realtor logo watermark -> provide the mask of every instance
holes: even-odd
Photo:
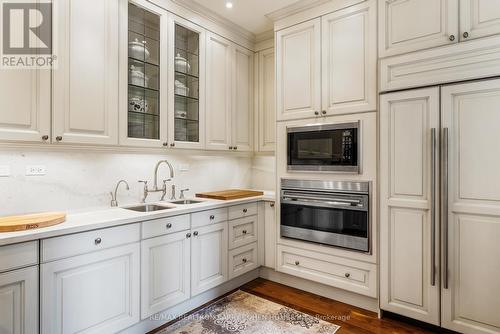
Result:
[[[50,1],[46,0],[35,0],[31,1],[21,0],[0,0],[1,16],[1,55],[0,68],[5,69],[46,69],[55,68],[57,59],[53,33],[56,29],[54,24],[55,18],[54,4]]]

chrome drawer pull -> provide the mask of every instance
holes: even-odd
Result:
[[[350,273],[345,273],[345,277],[348,278],[350,277]]]
[[[299,261],[295,261],[295,265],[297,266],[301,263]]]
[[[243,213],[247,213],[248,210],[245,208],[244,210],[243,208]]]
[[[244,257],[242,260],[243,263],[246,263],[247,261],[246,257],[245,259]]]
[[[246,235],[247,233],[246,229],[245,231],[244,229],[242,232],[243,235]]]
[[[209,220],[214,220],[215,218],[214,214],[213,216],[212,214],[209,218],[211,219]]]
[[[170,229],[172,226],[171,222],[170,224],[169,222],[166,226],[167,229]]]
[[[94,242],[95,242],[95,245],[97,245],[101,244],[102,240],[100,237],[98,238],[96,238]]]

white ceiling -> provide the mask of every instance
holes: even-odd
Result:
[[[258,34],[273,29],[273,24],[265,15],[277,10],[298,2],[300,0],[232,0],[233,4],[233,8],[229,9],[225,8],[225,0],[193,0],[198,4],[227,19],[253,33]]]

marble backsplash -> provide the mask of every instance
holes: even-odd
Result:
[[[118,192],[119,205],[139,203],[142,193],[142,186],[137,180],[147,180],[152,188],[154,168],[158,160],[168,159],[174,167],[175,175],[174,183],[178,190],[185,188],[191,189],[186,196],[194,196],[195,192],[216,190],[228,188],[250,188],[268,190],[273,190],[274,182],[274,157],[233,157],[226,155],[207,155],[172,154],[164,155],[99,152],[52,151],[18,150],[5,150],[0,153],[0,166],[9,166],[10,176],[0,177],[0,216],[43,211],[59,210],[73,212],[109,207],[111,198],[109,192],[113,190],[117,181],[121,179],[127,180],[130,186],[129,192],[122,185]],[[26,176],[26,166],[46,166],[46,176]],[[168,176],[168,169],[165,165],[160,167],[159,183]],[[147,201],[159,200],[160,194],[150,194]]]

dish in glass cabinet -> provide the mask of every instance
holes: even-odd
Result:
[[[131,65],[129,71],[129,83],[133,85],[139,86],[148,87],[149,77],[146,75],[140,70],[135,67],[137,66]]]
[[[190,71],[191,67],[188,61],[178,53],[176,57],[175,58],[175,66],[177,71],[187,73]]]
[[[149,105],[147,101],[140,98],[141,97],[133,96],[135,97],[130,97],[128,110],[134,112],[143,112],[147,113],[149,110]]]
[[[129,56],[133,58],[147,61],[150,57],[150,53],[146,46],[146,41],[139,42],[138,38],[135,38],[135,40],[131,42],[129,42]]]
[[[188,96],[189,92],[189,89],[185,84],[178,80],[175,80],[175,84],[174,82],[175,88],[175,94],[186,96]]]

